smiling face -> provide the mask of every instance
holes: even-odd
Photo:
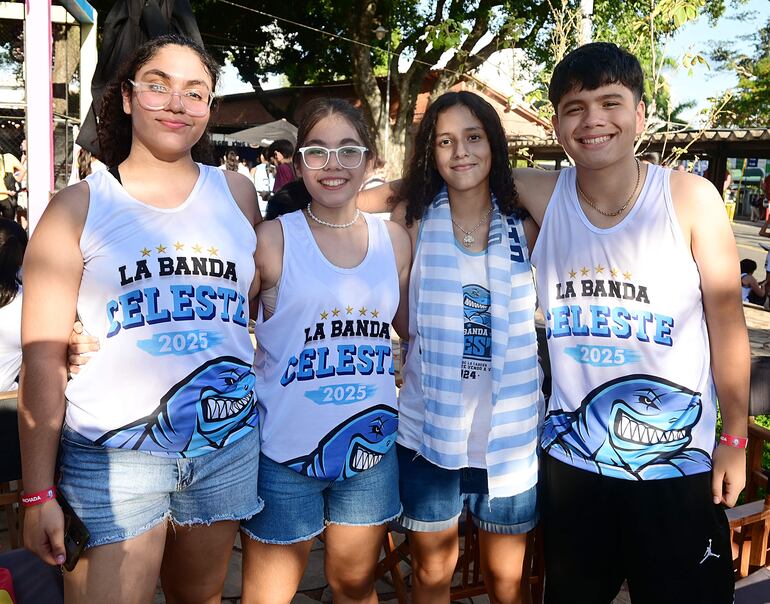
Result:
[[[357,168],[344,168],[339,164],[336,154],[331,153],[325,167],[321,169],[308,169],[299,157],[295,163],[295,167],[314,202],[327,207],[336,208],[353,203],[362,185],[367,171],[372,165],[368,153],[366,160]],[[366,147],[354,126],[342,115],[334,113],[319,120],[312,128],[299,146],[303,147],[318,146],[334,149],[349,145]]]
[[[134,142],[148,149],[154,156],[167,160],[173,160],[188,153],[203,134],[209,118],[209,113],[201,117],[192,116],[186,111],[179,95],[173,95],[166,108],[158,110],[147,110],[139,101],[139,91],[130,86],[123,91],[123,110],[132,117],[132,134]],[[197,54],[189,48],[170,44],[160,48],[152,58],[139,69],[132,79],[139,84],[161,85],[176,92],[191,89],[212,91],[212,79]]]
[[[482,188],[486,193],[489,188],[489,178],[492,162],[492,153],[488,137],[480,120],[465,105],[454,105],[441,112],[436,120],[434,144],[434,153],[436,168],[446,183],[449,191],[466,192]]]
[[[633,156],[635,136],[643,131],[645,106],[643,101],[636,101],[631,90],[620,84],[609,84],[593,90],[573,88],[560,99],[557,109],[557,113],[552,119],[557,138],[569,156],[573,158],[577,166],[592,169],[600,169]]]

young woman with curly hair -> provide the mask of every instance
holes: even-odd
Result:
[[[25,544],[50,565],[65,561],[63,512],[54,496],[57,488],[91,533],[88,548],[72,572],[64,573],[66,602],[151,602],[159,574],[168,602],[219,602],[238,522],[260,511],[262,504],[257,492],[259,433],[252,364],[253,350],[248,330],[248,301],[253,297],[255,225],[259,220],[254,188],[248,178],[198,163],[207,156],[206,130],[219,67],[203,49],[183,37],[165,36],[146,43],[123,65],[104,95],[98,129],[101,157],[109,167],[62,191],[50,202],[31,240],[24,265],[23,363],[19,407],[24,484],[29,502],[25,524]],[[101,351],[67,383],[66,360],[67,338],[76,315],[101,343]]]
[[[528,241],[533,243],[537,232],[531,220],[520,210],[508,160],[505,134],[496,111],[479,96],[469,92],[449,92],[439,97],[426,111],[415,138],[413,158],[397,191],[393,219],[406,227],[414,247],[409,296],[409,340],[399,401],[398,451],[403,525],[408,531],[413,561],[413,599],[415,603],[447,601],[458,552],[458,518],[467,504],[479,529],[482,571],[492,602],[528,602],[525,556],[527,533],[536,525],[537,437],[538,411],[541,401],[534,321],[535,295],[529,263]]]

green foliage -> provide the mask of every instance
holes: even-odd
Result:
[[[770,127],[770,18],[763,28],[750,36],[754,43],[753,54],[747,55],[734,51],[732,43],[723,43],[712,50],[711,58],[718,68],[736,72],[739,82],[730,95],[719,123],[723,126],[750,127]]]
[[[762,463],[763,467],[770,469],[770,443],[765,443],[763,454],[763,458]],[[770,416],[756,416],[755,419],[756,423],[766,428],[770,429]]]

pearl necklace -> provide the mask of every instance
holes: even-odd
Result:
[[[484,223],[492,212],[494,208],[493,206],[490,206],[489,210],[485,213],[481,219],[474,227],[469,230],[466,230],[461,226],[452,218],[451,219],[452,223],[465,235],[462,241],[463,245],[467,248],[472,246],[475,242],[475,239],[472,234]]]
[[[633,199],[636,192],[639,186],[641,173],[640,163],[638,159],[635,159],[637,171],[637,178],[636,183],[628,199],[618,210],[611,212],[604,211],[597,206],[595,202],[588,197],[586,193],[582,190],[576,176],[576,185],[577,191],[586,203],[596,211],[601,214],[608,217],[615,217],[624,212]]]
[[[360,215],[360,211],[357,207],[354,217],[350,222],[342,224],[331,223],[319,218],[312,213],[311,206],[312,201],[307,204],[306,210],[310,218],[317,223],[331,228],[342,229],[347,228],[353,225],[358,219]]]

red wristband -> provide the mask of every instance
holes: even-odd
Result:
[[[720,435],[719,440],[720,444],[735,448],[746,449],[748,442],[748,438],[735,436],[724,433]]]
[[[24,507],[29,507],[45,503],[56,498],[56,489],[54,485],[48,489],[31,494],[21,493],[21,501]]]

